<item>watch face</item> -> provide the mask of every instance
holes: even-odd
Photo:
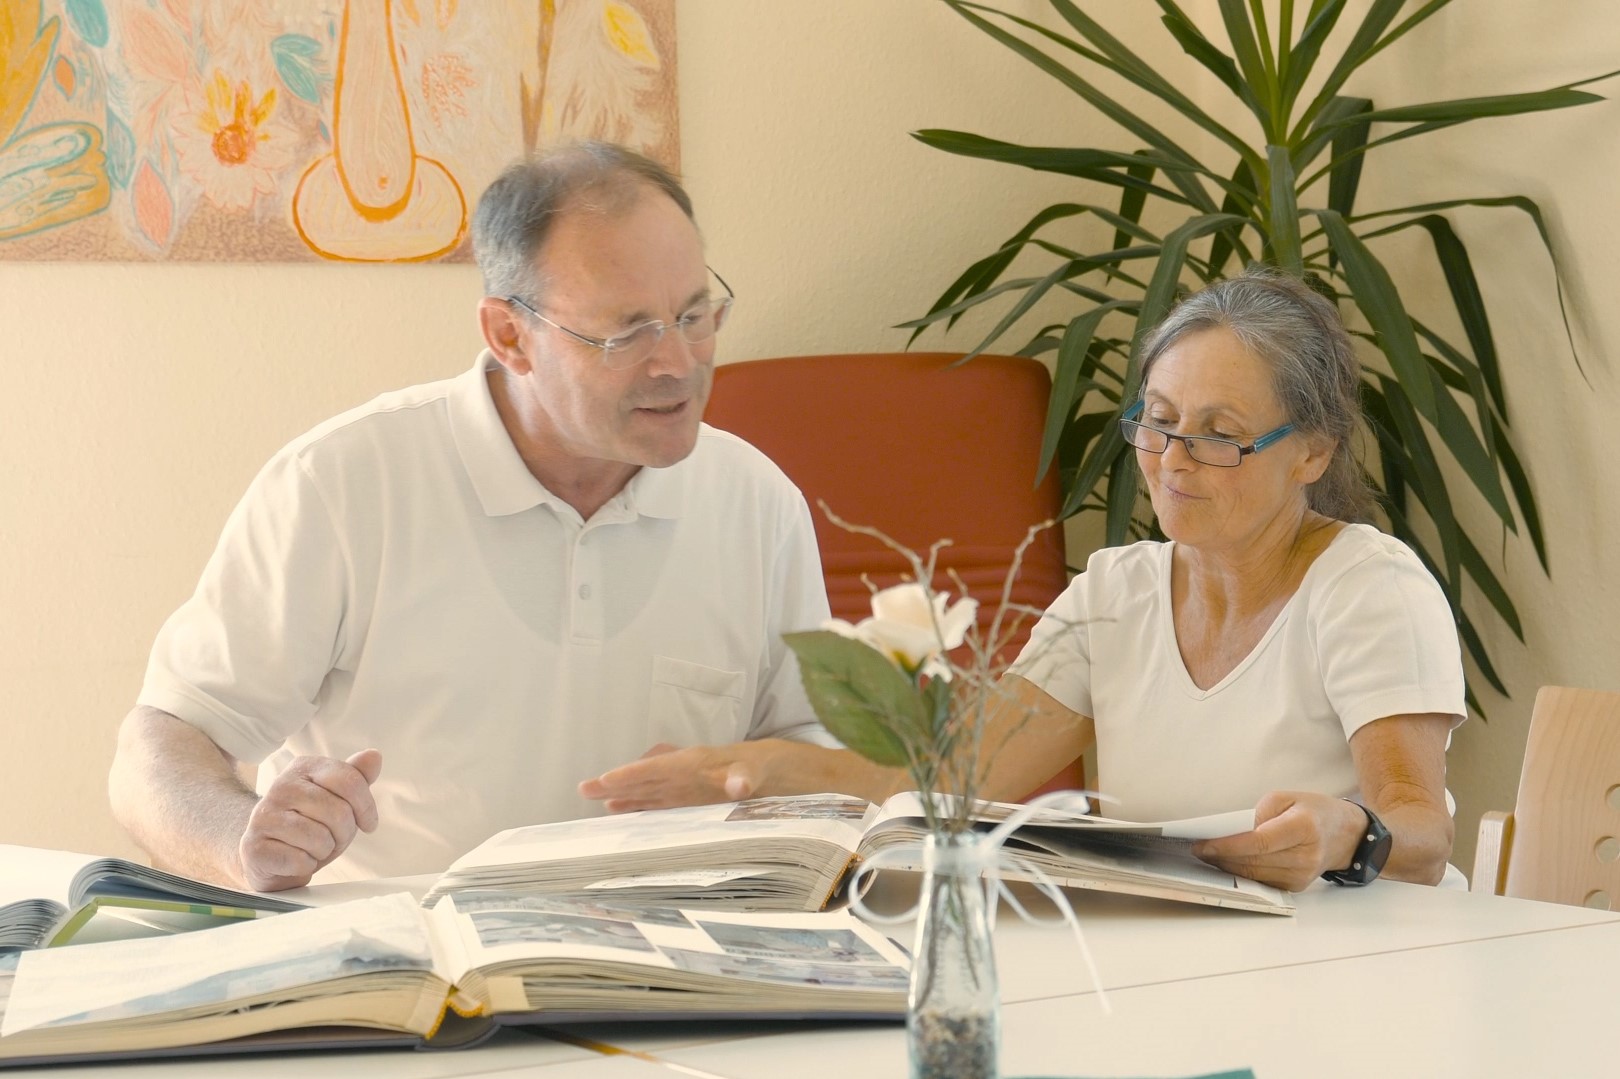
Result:
[[[1371,845],[1366,849],[1364,859],[1365,871],[1370,871],[1369,880],[1377,876],[1383,869],[1392,848],[1392,836],[1376,818],[1371,818],[1377,827],[1369,830],[1364,846],[1369,841]],[[1358,856],[1364,853],[1358,848]]]
[[[1359,806],[1367,816],[1367,827],[1352,857],[1350,864],[1345,869],[1325,872],[1322,877],[1331,882],[1346,885],[1364,885],[1376,879],[1386,863],[1392,848],[1392,837],[1388,830],[1374,814],[1363,806]]]

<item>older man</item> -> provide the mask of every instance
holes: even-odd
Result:
[[[584,143],[508,169],[485,193],[474,221],[474,245],[486,285],[478,316],[488,348],[462,376],[385,395],[310,431],[272,458],[232,514],[195,594],[161,629],[137,705],[123,723],[109,785],[115,814],[160,865],[261,890],[299,886],[330,864],[322,879],[431,872],[502,828],[634,806],[614,793],[615,765],[657,751],[660,803],[845,786],[850,756],[824,747],[780,633],[815,625],[828,614],[811,523],[802,495],[758,451],[699,422],[711,384],[715,339],[731,307],[731,292],[707,267],[688,196],[661,166],[615,146]],[[238,776],[257,762],[257,792]]]

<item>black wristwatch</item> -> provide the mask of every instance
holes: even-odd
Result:
[[[1349,866],[1343,869],[1324,872],[1321,878],[1333,883],[1346,886],[1360,886],[1368,884],[1378,877],[1388,858],[1392,847],[1392,834],[1372,811],[1360,803],[1354,803],[1366,814],[1367,827],[1360,842],[1353,853]]]

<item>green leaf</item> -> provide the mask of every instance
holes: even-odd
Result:
[[[1159,238],[1140,228],[1139,224],[1146,202],[1146,192],[1140,188],[1124,188],[1121,192],[1119,210],[1115,224],[1114,248],[1121,248],[1126,246],[1130,238],[1144,239],[1157,243]],[[1127,168],[1127,173],[1145,184],[1151,182],[1155,169],[1151,164],[1145,160]]]
[[[1127,450],[1117,459],[1109,473],[1106,495],[1105,530],[1110,546],[1116,546],[1124,543],[1134,516],[1139,486],[1139,473],[1133,452]]]
[[[1454,610],[1459,609],[1461,602],[1461,549],[1457,538],[1460,531],[1443,474],[1439,471],[1438,460],[1413,408],[1406,388],[1377,373],[1378,392],[1365,388],[1363,397],[1372,427],[1379,439],[1381,454],[1402,470],[1409,491],[1429,515],[1442,546],[1445,574],[1437,574]]]
[[[1492,444],[1494,430],[1500,423],[1483,375],[1475,362],[1445,339],[1417,319],[1413,319],[1414,330],[1440,354],[1439,358],[1430,357],[1433,369],[1438,371],[1447,385],[1465,393],[1474,403],[1476,421],[1479,427],[1482,440],[1488,445]]]
[[[1068,485],[1065,500],[1059,514],[1060,518],[1066,518],[1079,511],[1085,500],[1094,490],[1107,472],[1130,455],[1125,452],[1127,447],[1119,429],[1120,410],[1116,408],[1110,413],[1098,413],[1105,421],[1099,438],[1095,440],[1078,465],[1075,476]],[[1134,461],[1130,461],[1130,467],[1134,467]]]
[[[1306,26],[1291,51],[1290,61],[1282,75],[1281,94],[1284,114],[1290,114],[1305,83],[1314,69],[1325,41],[1336,25],[1345,7],[1345,0],[1332,0],[1325,4],[1315,5]]]
[[[1343,129],[1327,129],[1323,125],[1331,120],[1337,120],[1370,110],[1372,106],[1370,99],[1340,96],[1332,99],[1322,111],[1317,124],[1313,126],[1303,139],[1295,139],[1290,144],[1293,148],[1293,160],[1296,172],[1301,172],[1326,149],[1334,144],[1335,136],[1343,133]],[[1330,171],[1338,159],[1334,156],[1325,169],[1320,170],[1299,186],[1303,192],[1322,175]]]
[[[1549,231],[1538,203],[1525,196],[1505,196],[1501,197],[1457,199],[1398,208],[1360,215],[1353,221],[1361,223],[1390,216],[1417,215],[1467,206],[1487,208],[1515,208],[1526,214],[1534,224],[1553,269],[1554,283],[1567,340],[1578,369],[1584,377],[1584,368],[1580,360],[1569,321],[1562,283],[1562,274],[1553,248]],[[1407,224],[1403,222],[1367,234],[1368,239],[1399,230]]]
[[[1458,620],[1459,636],[1466,650],[1475,663],[1481,674],[1497,693],[1505,697],[1510,695],[1504,683],[1491,663],[1488,652],[1471,620],[1465,615]],[[1473,707],[1483,715],[1476,698]]]
[[[1462,565],[1464,570],[1475,583],[1481,593],[1518,640],[1525,641],[1523,629],[1515,608],[1505,588],[1490,567],[1477,547],[1467,535],[1462,534]]]
[[[1432,369],[1426,369],[1432,382],[1437,410],[1436,428],[1444,445],[1477,489],[1509,529],[1516,530],[1516,524],[1501,483],[1496,461],[1475,432],[1466,415]]]
[[[1186,54],[1212,73],[1236,96],[1258,114],[1261,105],[1253,98],[1252,89],[1243,79],[1234,60],[1222,51],[1200,32],[1186,15],[1164,0],[1160,0],[1160,7],[1167,11],[1160,19]]]
[[[1209,273],[1212,278],[1218,278],[1224,274],[1226,264],[1233,254],[1237,254],[1241,265],[1252,261],[1249,252],[1242,242],[1243,228],[1252,223],[1245,218],[1241,223],[1216,232],[1211,243],[1209,262]],[[1231,184],[1221,212],[1236,215],[1245,213],[1246,208],[1240,205],[1231,192],[1232,188],[1242,188],[1257,193],[1250,206],[1259,205],[1257,179],[1247,160],[1240,160],[1232,176]]]
[[[1083,298],[1093,303],[1104,303],[1111,302],[1116,297],[1102,290],[1094,289],[1073,280],[1059,281],[1058,287]]]
[[[1142,163],[1150,163],[1169,173],[1190,171],[1183,163],[1162,155],[1131,154],[1100,150],[1028,147],[962,132],[936,129],[913,131],[911,136],[928,146],[961,156],[1013,164],[1039,171],[1052,172],[1125,188],[1140,190],[1171,202],[1190,205],[1189,200],[1176,191],[1136,178],[1130,167]]]
[[[1243,0],[1218,0],[1220,11],[1236,62],[1245,80],[1253,90],[1251,95],[1258,105],[1256,115],[1268,139],[1282,137],[1274,122],[1274,104],[1277,99],[1278,87],[1274,74],[1267,69],[1259,48],[1256,35]]]
[[[1446,123],[1492,117],[1511,116],[1566,108],[1603,101],[1604,97],[1585,91],[1559,88],[1541,91],[1453,100],[1374,110],[1357,120],[1376,123]],[[1353,121],[1340,120],[1339,125]]]
[[[1094,380],[1084,377],[1091,345],[1101,320],[1110,313],[1127,305],[1126,301],[1114,301],[1085,312],[1070,322],[1063,336],[1054,370],[1054,374],[1036,479],[1037,485],[1042,480],[1056,455],[1061,434],[1072,417],[1084,391],[1089,388],[1101,388]]]
[[[1492,432],[1495,452],[1513,492],[1528,534],[1532,542],[1544,572],[1549,572],[1550,568],[1541,519],[1524,469],[1504,430],[1498,425]]]
[[[1331,134],[1332,160],[1341,163],[1336,167],[1329,165],[1329,208],[1347,218],[1352,214],[1366,155],[1360,151],[1365,147],[1370,131],[1370,124],[1363,121],[1339,127]],[[1370,100],[1362,98],[1338,98],[1354,116],[1362,117],[1373,108]]]
[[[1267,149],[1270,178],[1269,192],[1270,254],[1273,263],[1291,276],[1303,277],[1303,268],[1298,208],[1295,200],[1295,179],[1288,147],[1279,145],[1268,145]]]
[[[1437,407],[1411,322],[1390,276],[1381,263],[1352,232],[1341,216],[1330,210],[1311,211],[1321,221],[1333,250],[1343,265],[1345,276],[1358,306],[1379,337],[1379,344],[1411,402],[1422,415],[1435,422]]]
[[[1157,0],[1164,14],[1161,21],[1187,54],[1213,74],[1259,118],[1266,115],[1267,107],[1255,94],[1254,89],[1243,78],[1234,60],[1210,41],[1172,0]],[[1240,159],[1247,161],[1250,155],[1240,153]]]
[[[1427,214],[1412,219],[1408,224],[1423,228],[1429,234],[1442,269],[1458,316],[1497,410],[1506,418],[1507,408],[1499,361],[1488,316],[1467,249],[1447,219],[1437,214]]]
[[[1300,114],[1289,141],[1297,141],[1303,132],[1310,130],[1319,112],[1337,95],[1347,79],[1374,53],[1383,32],[1399,13],[1407,0],[1374,0],[1363,20],[1341,53],[1338,61],[1324,79],[1310,105]]]
[[[929,745],[930,716],[915,685],[893,662],[863,642],[824,629],[784,634],[783,638],[798,659],[803,686],[819,721],[846,747],[877,764],[889,767],[909,766],[917,749]]]
[[[1061,473],[1071,477],[1078,468],[1088,449],[1100,437],[1105,434],[1106,427],[1113,423],[1114,409],[1082,413],[1066,428],[1058,449],[1058,461]]]

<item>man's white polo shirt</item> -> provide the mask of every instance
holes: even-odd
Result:
[[[139,700],[197,726],[237,759],[260,763],[259,789],[299,754],[344,758],[367,746],[382,751],[382,775],[374,786],[381,822],[316,880],[433,872],[501,828],[599,814],[600,806],[576,795],[577,782],[635,758],[655,743],[720,744],[751,738],[786,737],[832,744],[814,720],[781,633],[818,626],[829,614],[811,520],[802,494],[766,457],[740,439],[705,426],[690,457],[666,469],[643,469],[588,522],[530,475],[497,415],[484,374],[493,361],[486,352],[473,369],[453,379],[391,393],[323,424],[283,449],[264,467],[232,514],[195,593],[160,630]]]

